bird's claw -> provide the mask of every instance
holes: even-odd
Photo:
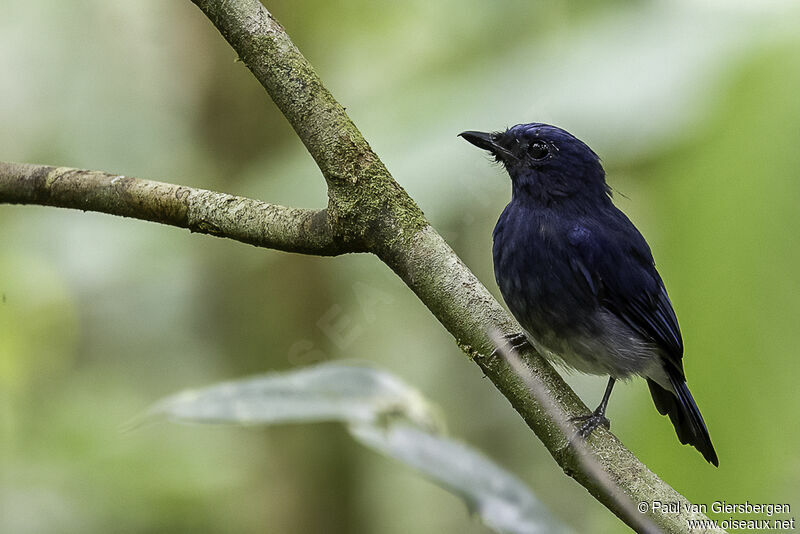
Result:
[[[570,419],[570,422],[583,422],[576,434],[585,440],[588,438],[595,429],[601,426],[605,427],[608,430],[610,430],[610,420],[606,417],[604,413],[597,411],[587,415],[577,416]]]

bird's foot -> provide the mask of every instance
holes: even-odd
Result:
[[[517,333],[503,336],[503,344],[495,348],[490,355],[492,359],[501,351],[506,351],[513,352],[525,346],[531,347],[530,343],[527,337],[524,333]]]
[[[608,430],[610,430],[610,420],[605,415],[604,410],[601,411],[599,408],[590,414],[571,418],[569,422],[584,422],[577,431],[577,435],[586,440],[595,429],[601,426],[605,427]]]

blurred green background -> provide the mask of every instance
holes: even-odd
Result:
[[[510,193],[506,175],[455,134],[466,129],[492,130],[531,120],[558,124],[584,140],[602,156],[618,203],[649,239],[677,312],[685,338],[687,375],[719,453],[721,467],[715,470],[694,450],[680,445],[669,422],[655,411],[643,380],[618,387],[609,409],[615,433],[656,473],[695,503],[719,500],[800,504],[800,357],[800,245],[800,4],[790,1],[550,2],[264,0],[400,182],[476,274],[496,294],[490,255],[491,230]],[[515,412],[404,285],[373,256],[318,258],[268,251],[154,224],[53,208],[1,205],[0,215],[0,532],[383,532],[486,532],[457,499],[403,467],[359,446],[337,424],[263,429],[159,424],[123,434],[119,427],[159,398],[182,389],[279,369],[344,358],[374,361],[415,386],[440,407],[452,435],[471,443],[528,483],[554,514],[580,532],[626,532],[626,528],[562,472]],[[6,0],[0,27],[0,159],[88,168],[212,189],[294,206],[323,207],[326,196],[320,172],[266,94],[203,15],[189,1]],[[569,376],[568,380],[590,407],[598,403],[604,378]]]

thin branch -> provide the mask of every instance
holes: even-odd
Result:
[[[188,229],[193,232],[228,238],[257,246],[286,251],[328,256],[357,251],[355,246],[336,239],[324,210],[305,210],[270,204],[251,199],[200,189],[94,171],[38,165],[0,162],[0,203],[21,204],[35,204],[92,211],[146,220]]]

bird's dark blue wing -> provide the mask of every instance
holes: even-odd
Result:
[[[683,374],[682,364],[683,344],[677,320],[665,288],[656,268],[648,245],[630,221],[619,212],[623,219],[617,219],[616,225],[597,224],[590,220],[575,225],[569,229],[568,238],[574,252],[572,266],[574,275],[582,282],[587,284],[598,300],[600,305],[608,309],[643,337],[655,343],[663,349],[669,362]]]

